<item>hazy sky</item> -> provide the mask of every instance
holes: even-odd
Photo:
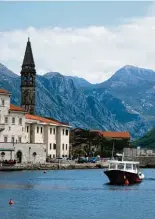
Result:
[[[94,83],[103,81],[108,78],[118,69],[126,64],[155,69],[155,3],[151,2],[126,2],[118,1],[110,2],[103,1],[101,2],[22,2],[12,2],[0,1],[0,62],[16,73],[20,72],[27,39],[29,36],[31,41],[38,74],[42,74],[49,71],[57,71],[66,75],[74,75],[85,78],[89,81]]]

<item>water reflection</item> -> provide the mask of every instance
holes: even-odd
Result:
[[[0,184],[0,189],[31,189],[35,187],[35,185],[27,184]]]

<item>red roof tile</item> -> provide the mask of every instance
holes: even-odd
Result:
[[[49,123],[58,124],[56,125],[60,124],[62,123],[60,123],[50,119],[46,119],[46,118],[35,115],[27,114],[25,115],[26,119],[35,120],[45,123]]]
[[[10,110],[13,111],[20,111],[24,112],[26,111],[22,108],[18,106],[12,105],[14,104],[10,104]]]
[[[123,138],[130,139],[130,133],[128,132],[101,132],[102,135],[107,138]]]
[[[45,118],[37,115],[32,115],[27,113],[26,112],[24,109],[18,106],[16,106],[12,104],[10,104],[10,110],[13,111],[17,111],[21,112],[21,111],[26,113],[25,115],[26,120],[27,119],[34,120],[45,123],[50,123],[58,125],[62,124],[60,125],[66,125],[62,123],[54,120]]]
[[[117,138],[130,139],[130,133],[128,132],[117,132],[103,131],[105,132],[98,130],[90,130],[91,132],[95,132],[105,137],[106,138]]]
[[[2,89],[0,89],[0,94],[9,94],[9,91]]]

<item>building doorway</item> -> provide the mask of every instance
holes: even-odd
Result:
[[[20,151],[18,151],[16,155],[17,157],[17,163],[22,163],[22,152]]]

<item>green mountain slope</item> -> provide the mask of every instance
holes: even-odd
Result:
[[[134,146],[141,146],[143,148],[153,148],[154,150],[155,146],[155,127],[152,129],[141,138],[134,142],[133,143]]]

